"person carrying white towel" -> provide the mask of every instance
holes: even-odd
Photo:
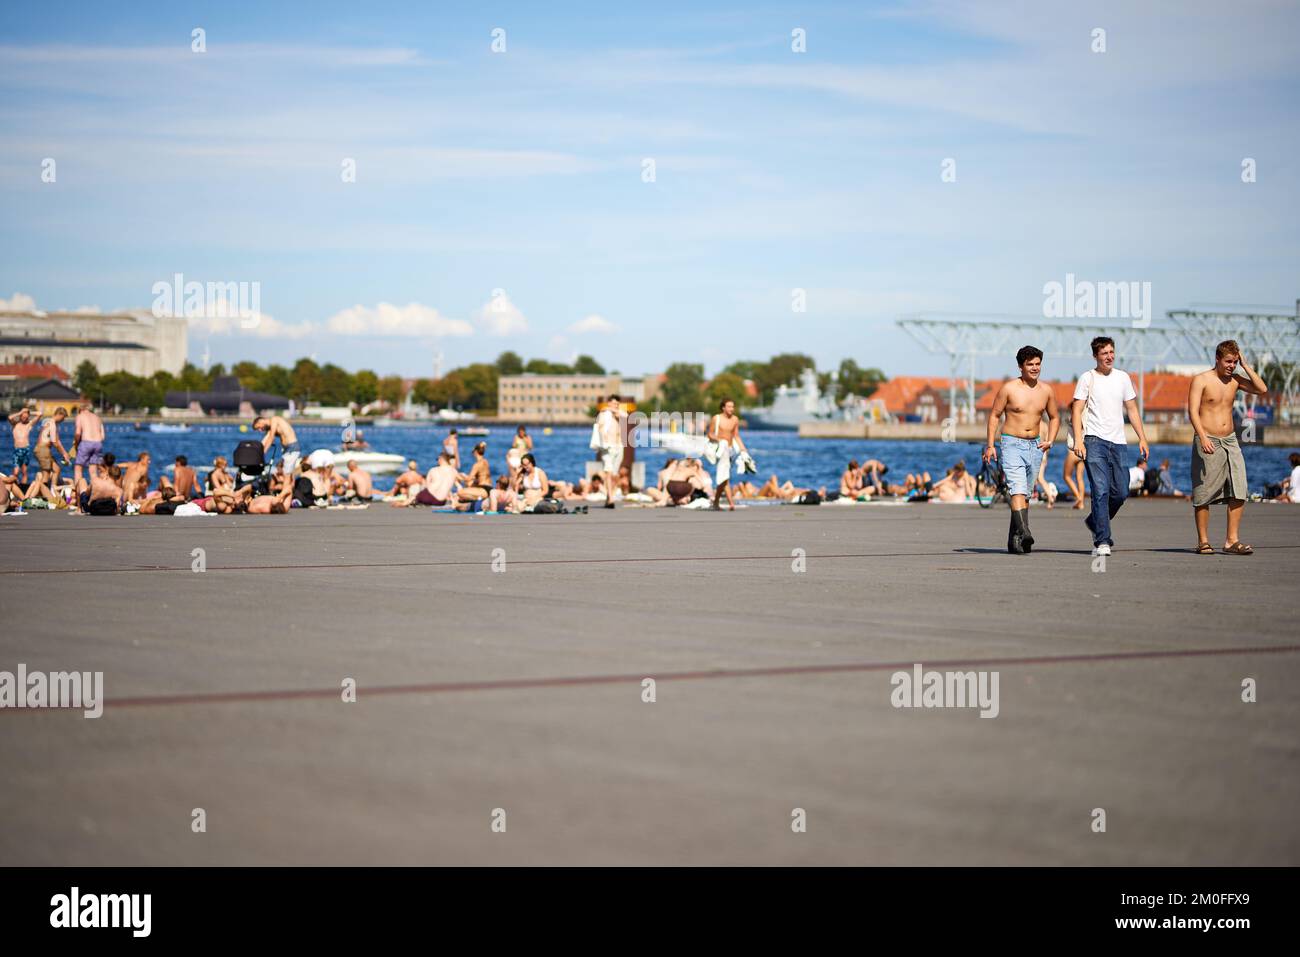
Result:
[[[710,441],[709,460],[716,463],[716,486],[713,503],[713,509],[719,509],[721,496],[725,490],[729,509],[734,511],[735,505],[730,481],[732,448],[747,455],[747,451],[739,432],[739,420],[735,413],[735,401],[726,398],[720,404],[720,411],[711,418],[708,431],[708,437]]]

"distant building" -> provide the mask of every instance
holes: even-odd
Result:
[[[71,378],[65,370],[56,365],[44,363],[0,363],[0,408],[12,411],[35,402],[40,414],[50,414],[60,405],[70,412],[81,395],[70,387]]]
[[[526,373],[499,377],[497,413],[499,417],[553,423],[586,423],[590,421],[589,411],[614,393],[635,405],[647,405],[659,393],[662,379],[657,375],[632,376],[584,374],[556,375]]]
[[[168,410],[185,410],[193,414],[213,414],[238,415],[250,418],[260,412],[288,408],[289,400],[285,397],[252,391],[244,388],[236,376],[220,376],[215,379],[211,391],[204,392],[176,391],[166,393],[164,416]]]
[[[0,314],[0,364],[11,363],[55,364],[73,373],[83,360],[92,362],[101,374],[121,371],[148,378],[159,370],[179,374],[186,360],[188,345],[188,324],[184,318],[157,318],[146,312],[100,314],[3,310]]]

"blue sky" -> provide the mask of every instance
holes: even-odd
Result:
[[[730,360],[804,350],[826,368],[847,356],[890,373],[947,373],[947,360],[926,354],[893,324],[901,313],[947,311],[1041,315],[1044,283],[1065,278],[1151,282],[1156,316],[1194,302],[1292,303],[1300,293],[1300,8],[1294,2],[988,3],[709,4],[555,5],[56,3],[0,7],[0,298],[29,297],[41,308],[149,308],[154,284],[181,272],[187,280],[260,283],[261,324],[250,332],[195,320],[191,354],[280,363],[306,353],[353,368],[429,376],[439,350],[447,367],[493,358],[503,349],[565,361],[582,351],[623,372],[657,371],[674,360],[702,361],[711,373]],[[1241,183],[1242,158],[1256,160],[1257,182]],[[806,290],[807,312],[792,312],[792,289]],[[1095,27],[1106,29],[1106,53],[1090,50]],[[41,182],[43,159],[57,161],[57,181]],[[205,30],[206,53],[191,52],[192,29]],[[791,51],[793,29],[806,30],[806,53]],[[505,53],[491,52],[493,28],[505,29]],[[955,159],[956,182],[940,179],[944,159]],[[356,182],[342,182],[344,160],[356,161]],[[655,182],[643,181],[644,160],[655,160]]]

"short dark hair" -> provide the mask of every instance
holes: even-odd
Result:
[[[1229,356],[1235,356],[1240,358],[1240,349],[1235,340],[1228,339],[1222,342],[1217,345],[1215,355],[1216,361]]]
[[[1026,345],[1019,349],[1016,355],[1016,359],[1018,366],[1022,366],[1027,362],[1035,358],[1041,360],[1044,355],[1042,350],[1030,345]]]
[[[1293,467],[1300,466],[1300,453],[1291,453],[1289,457],[1289,462]]]
[[[1094,358],[1107,345],[1114,347],[1115,344],[1112,338],[1105,336],[1098,336],[1091,341],[1091,351]]]
[[[721,400],[719,404],[719,409],[722,410],[728,402],[733,402],[734,400],[728,397]]]
[[[487,448],[486,443],[481,441],[474,446],[473,452],[481,454],[485,453]]]
[[[177,455],[175,458],[175,464],[179,466],[184,467],[188,465],[188,461],[186,455]]]
[[[607,401],[612,402],[616,402],[620,401],[619,395],[615,394],[611,394]]]
[[[255,428],[259,422],[264,422],[269,421],[266,416],[258,415],[254,419],[252,424]]]

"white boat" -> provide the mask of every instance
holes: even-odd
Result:
[[[490,429],[481,427],[471,427],[457,430],[459,435],[471,437],[485,437],[490,435]]]
[[[709,441],[705,435],[693,435],[676,432],[662,432],[654,435],[652,439],[654,445],[658,446],[677,456],[691,458],[702,458]]]
[[[823,395],[818,388],[816,371],[806,367],[801,374],[799,385],[778,386],[772,406],[742,410],[740,414],[749,428],[796,431],[802,423],[836,418],[837,410],[833,392]]]
[[[405,469],[407,460],[404,456],[396,454],[367,451],[337,451],[333,453],[335,468],[341,470],[346,470],[348,461],[356,461],[359,467],[369,472],[381,474],[399,473]]]
[[[184,424],[149,423],[149,432],[157,434],[174,434],[189,433],[191,430],[190,425]]]

